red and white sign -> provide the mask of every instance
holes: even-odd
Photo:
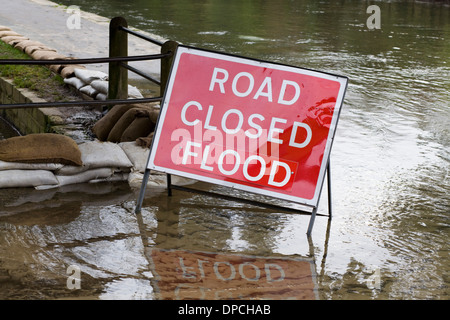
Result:
[[[347,78],[315,71],[260,61],[182,46],[179,46],[176,53],[152,147],[147,168],[173,174],[313,206],[317,206],[333,138],[347,84]]]

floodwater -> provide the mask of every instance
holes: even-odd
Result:
[[[380,9],[380,29],[369,30],[367,23],[367,1],[179,1],[59,0],[61,4],[79,6],[84,10],[108,17],[124,16],[131,26],[189,45],[344,75],[350,79],[331,154],[333,220],[317,216],[311,238],[306,237],[309,216],[275,212],[230,201],[177,191],[169,198],[163,188],[148,188],[141,215],[133,214],[138,190],[130,188],[127,183],[72,186],[54,190],[40,191],[28,189],[0,190],[0,299],[54,299],[77,298],[111,299],[254,298],[343,299],[449,299],[450,132],[450,6],[438,3],[404,1],[376,2]],[[198,183],[194,187],[246,197],[253,197],[234,190]],[[325,188],[319,208],[319,212],[327,212],[327,193]]]

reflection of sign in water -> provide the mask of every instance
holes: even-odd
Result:
[[[220,254],[179,250],[171,250],[151,249],[152,268],[157,282],[157,291],[160,299],[204,299],[208,300],[227,299],[316,299],[316,289],[313,259],[301,259],[269,258],[230,254]]]

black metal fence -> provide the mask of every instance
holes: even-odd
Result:
[[[154,102],[161,101],[165,88],[173,57],[178,44],[173,41],[160,42],[141,33],[129,29],[126,20],[121,17],[115,17],[110,21],[109,36],[110,40],[109,57],[82,59],[63,59],[41,60],[13,59],[0,59],[0,65],[54,65],[93,64],[108,63],[109,67],[108,96],[107,100],[88,100],[57,102],[29,103],[4,104],[0,105],[0,110],[7,109],[39,108],[60,107],[87,106],[111,106],[119,104],[133,104]],[[133,99],[128,99],[128,70],[135,73],[148,80],[160,85],[160,96],[156,97]],[[128,56],[128,34],[138,37],[161,47],[161,53],[159,54]],[[160,80],[156,79],[139,69],[129,66],[127,62],[133,61],[156,60],[161,58]]]

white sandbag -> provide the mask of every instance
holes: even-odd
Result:
[[[134,86],[128,85],[128,96],[129,98],[133,98],[137,99],[140,98],[144,98],[140,91],[135,87]]]
[[[105,101],[107,98],[107,94],[102,93],[98,93],[95,98],[97,100]]]
[[[149,154],[149,148],[144,148],[138,145],[134,142],[127,142],[119,143],[119,146],[122,148],[133,165],[133,171],[144,173],[146,168],[147,163]]]
[[[113,175],[114,171],[110,168],[100,168],[96,169],[88,170],[87,171],[77,174],[69,176],[60,176],[56,175],[56,178],[58,181],[59,186],[88,182],[92,180],[100,179],[104,179],[109,177]]]
[[[98,93],[98,91],[90,85],[86,85],[86,86],[80,88],[79,91],[91,97],[95,97]]]
[[[99,92],[105,94],[107,94],[108,93],[109,81],[103,80],[95,80],[91,82],[90,85]]]
[[[68,84],[74,87],[78,90],[87,85],[83,82],[83,81],[76,77],[71,77],[69,78],[64,78],[64,83]],[[76,68],[75,70],[77,70]]]
[[[92,181],[92,180],[105,179],[113,175],[113,170],[110,168],[100,168],[86,171],[78,174],[67,176],[60,176],[56,175],[55,177],[57,181],[57,185],[39,185],[34,188],[38,190],[43,190],[62,186],[75,184],[86,183]]]
[[[110,182],[125,181],[127,181],[129,176],[129,173],[128,173],[118,172],[120,173],[115,173],[109,177],[91,180],[90,179],[89,183]]]
[[[82,166],[73,166],[67,165],[63,167],[56,172],[57,175],[72,175],[92,169],[101,168],[114,168],[115,171],[129,171],[133,166],[133,165],[121,147],[114,143],[108,142],[101,142],[96,140],[82,143],[78,145],[81,153]]]
[[[43,170],[5,170],[0,172],[0,188],[6,188],[29,187],[34,187],[42,185],[57,185],[58,181],[55,176],[51,171]]]
[[[58,163],[29,163],[13,162],[9,162],[0,160],[0,171],[7,170],[43,170],[54,171],[59,169],[63,167],[65,165]]]
[[[101,71],[90,70],[86,69],[75,69],[74,73],[77,78],[81,79],[84,83],[89,84],[93,81],[96,80],[107,80],[109,75]]]

